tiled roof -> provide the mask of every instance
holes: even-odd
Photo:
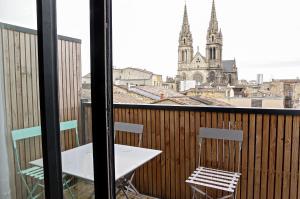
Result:
[[[222,61],[224,72],[234,72],[235,60],[225,60],[223,61]]]
[[[194,100],[188,97],[177,97],[173,98],[168,98],[157,100],[151,103],[152,104],[157,104],[161,103],[168,104],[165,102],[170,101],[176,104],[183,105],[197,105],[206,106],[205,104],[200,102],[196,100]]]
[[[217,99],[201,96],[192,96],[194,97],[190,97],[193,99],[208,105],[215,106],[232,106],[231,104],[223,102],[224,101],[216,100]]]
[[[162,93],[164,96],[164,98],[182,97],[184,96],[184,95],[177,92],[171,89],[166,88],[159,86],[135,86],[134,88],[145,92],[155,96],[160,97]]]
[[[131,103],[136,104],[143,104],[146,103],[142,100],[136,97],[129,95],[125,93],[113,93],[113,103],[128,103],[133,104]]]

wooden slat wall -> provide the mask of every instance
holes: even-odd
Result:
[[[252,199],[263,198],[300,198],[299,151],[300,116],[269,114],[212,112],[194,111],[176,111],[176,108],[171,109],[165,109],[127,108],[125,104],[122,108],[114,108],[114,121],[139,123],[144,125],[143,147],[163,150],[162,155],[138,169],[135,179],[136,186],[143,193],[162,198],[171,199],[186,199],[192,197],[190,189],[185,182],[186,179],[195,168],[197,164],[198,147],[196,137],[199,127],[217,127],[222,128],[225,120],[224,126],[228,129],[228,122],[235,123],[237,129],[242,129],[244,133],[243,149],[242,147],[241,168],[242,177],[239,186],[237,198],[247,198]],[[224,153],[224,157],[222,157],[222,151],[219,154],[219,159],[224,158],[225,165],[215,163],[217,159],[214,153],[218,143],[214,141],[207,141],[202,149],[202,164],[231,170],[237,168],[237,158],[233,159],[226,155],[230,150],[232,154],[237,153],[234,143],[225,142]],[[85,108],[86,122],[86,136],[91,138],[91,108],[89,103]],[[128,135],[123,133],[116,136],[116,143],[135,145],[138,143]],[[225,193],[208,190],[215,196],[220,196]],[[93,140],[87,139],[88,143]],[[220,146],[218,150],[222,150]]]
[[[38,71],[37,40],[37,36],[34,30],[9,25],[0,23],[0,44],[3,60],[0,60],[3,64],[6,108],[7,130],[8,136],[12,130],[40,125],[39,94]],[[59,78],[59,93],[60,121],[78,119],[80,108],[81,80],[81,51],[80,53],[81,44],[80,40],[59,36],[58,45]],[[18,142],[18,148],[20,155],[22,169],[29,166],[27,162],[42,157],[41,142],[41,138],[34,138]],[[72,148],[75,144],[74,131],[65,133],[61,138],[62,150]],[[26,191],[18,175],[15,175],[15,180],[16,198],[26,198]],[[11,151],[11,159],[14,158]],[[10,147],[12,151],[12,145]]]

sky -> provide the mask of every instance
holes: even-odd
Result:
[[[223,59],[236,59],[240,79],[255,80],[258,73],[264,74],[264,80],[268,81],[272,78],[295,78],[300,76],[300,11],[300,0],[215,0],[218,22],[223,34]],[[146,69],[165,76],[176,76],[178,40],[182,22],[185,0],[112,0],[113,4],[113,64],[115,68],[136,67]],[[57,16],[58,34],[82,39],[82,75],[88,73],[90,69],[89,52],[89,0],[57,0]],[[212,0],[186,0],[191,31],[193,36],[195,51],[198,45],[201,54],[205,55],[206,35],[210,17]],[[0,0],[0,22],[3,22],[36,29],[36,9],[35,0]]]

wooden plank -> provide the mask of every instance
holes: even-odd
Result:
[[[283,150],[284,130],[284,126],[285,118],[283,115],[279,115],[278,117],[278,121],[277,125],[278,125],[277,137],[277,141],[276,160],[276,164],[275,187],[275,199],[283,198],[282,197],[282,180],[283,174],[282,176],[283,162]]]
[[[255,164],[254,166],[255,156],[255,122],[256,124],[255,114],[250,114],[250,116],[249,123],[250,121],[249,128],[249,145],[248,168],[248,188],[247,186],[248,193],[247,198],[253,198],[254,178],[254,172]]]
[[[285,126],[284,135],[285,133],[284,140],[284,153],[283,172],[282,198],[290,198],[290,194],[289,192],[290,188],[291,172],[290,174],[291,165],[291,161],[292,137],[293,118],[291,115],[287,115],[285,119]]]
[[[18,122],[18,128],[22,128],[24,127],[23,120],[23,115],[22,98],[18,96],[22,96],[22,91],[21,68],[21,63],[20,40],[20,33],[18,32],[13,32],[14,40],[14,44],[15,62],[15,69],[16,87],[16,96],[17,104],[15,104],[17,108],[17,116],[19,117],[15,118]]]
[[[237,144],[236,148],[236,152],[234,153],[236,153],[235,170],[241,172],[241,150],[240,152],[238,143],[235,144]],[[242,115],[241,113],[237,113],[235,114],[236,122],[236,129],[241,130],[242,130]],[[239,181],[237,189],[237,199],[241,198],[241,181]],[[240,158],[239,156],[240,154]]]
[[[277,116],[275,115],[271,115],[270,128],[270,138],[269,157],[269,163],[268,182],[268,187],[267,198],[274,198],[274,194],[275,180],[275,171],[276,153],[276,149],[277,131]]]
[[[230,169],[229,164],[229,153],[230,155],[229,150],[229,141],[224,141],[223,145],[224,145],[223,153],[224,155],[224,167],[223,165],[224,170],[228,170]],[[229,128],[229,124],[230,118],[229,113],[223,113],[224,121],[223,128],[227,129]]]
[[[268,171],[268,162],[269,142],[269,138],[270,126],[269,128],[270,122],[270,115],[266,114],[264,114],[263,117],[263,123],[262,148],[262,166],[261,185],[261,193],[260,198],[265,199],[263,198],[267,198],[267,189]]]
[[[195,113],[194,111],[190,111],[189,116],[190,120],[189,121],[190,132],[189,141],[188,146],[189,144],[190,154],[189,160],[190,162],[190,166],[188,174],[188,177],[196,168],[196,159],[197,161],[196,153],[196,149],[198,145],[197,144],[197,140],[196,131],[197,133],[196,126],[196,118]],[[190,191],[192,190],[188,187],[188,188]]]
[[[62,41],[60,40],[58,40],[57,48],[58,52],[58,85],[59,107],[59,121],[62,122],[63,120],[64,113],[63,110],[63,90],[62,86],[63,81],[62,66]],[[60,135],[60,140],[61,150],[64,151],[65,151],[65,137],[64,135]]]
[[[229,169],[230,171],[234,171],[235,170],[234,166],[235,168],[235,148],[237,143],[232,141],[229,141]],[[234,113],[230,113],[229,116],[229,128],[231,129],[235,129],[236,124],[235,119],[235,115]]]
[[[176,170],[177,166],[176,157],[176,151],[175,151],[177,147],[176,146],[175,137],[176,139],[175,130],[175,113],[174,111],[170,111],[170,125],[169,123],[170,129],[170,159],[171,163],[170,170],[170,185],[171,193],[170,198],[175,199],[177,194],[176,191],[178,187],[175,185],[177,185],[176,180]]]
[[[156,131],[158,130],[157,126],[159,121],[159,114],[158,110],[153,110],[151,111],[152,121],[152,148],[154,149],[158,149],[159,146],[158,139],[156,139]],[[158,186],[157,173],[159,169],[158,167],[159,167],[156,161],[157,159],[157,157],[152,161],[153,165],[152,169],[153,175],[153,194],[154,192],[153,196],[157,197],[159,195],[158,190],[159,189]]]
[[[184,164],[185,170],[185,174],[183,184],[184,182],[185,188],[185,198],[190,198],[190,188],[186,182],[185,184],[185,181],[190,175],[192,171],[190,171],[190,164],[191,160],[190,155],[190,144],[191,140],[190,135],[190,113],[189,111],[185,111],[184,114],[184,146],[185,166]]]
[[[218,169],[219,169],[223,170],[224,168],[223,157],[224,159],[223,154],[223,141],[219,140],[221,141],[218,141],[218,166],[217,164]],[[220,113],[217,114],[217,127],[219,128],[223,128],[223,113],[218,112]],[[217,195],[217,197],[221,197],[223,195],[223,191],[222,190],[218,190]]]
[[[292,153],[291,162],[292,160],[291,167],[291,177],[290,194],[290,198],[293,199],[297,198],[297,191],[299,191],[299,187],[298,189],[299,183],[298,179],[299,173],[298,169],[299,153],[299,127],[300,129],[299,124],[300,120],[299,119],[300,117],[298,116],[294,116],[293,119],[292,141]]]
[[[76,43],[76,73],[77,79],[76,77],[77,88],[78,108],[77,106],[78,113],[78,117],[79,119],[80,111],[80,102],[81,96],[82,92],[81,94],[82,82],[82,78],[81,61],[81,45],[80,43]]]
[[[73,42],[69,42],[69,61],[70,59],[69,66],[69,83],[70,99],[70,105],[69,103],[70,109],[70,120],[73,120],[75,117],[75,106],[74,97],[75,99],[74,92],[74,82],[73,77],[74,77],[73,73],[75,66],[73,58]],[[69,147],[73,148],[75,145],[75,131],[70,129],[69,134],[71,141],[71,146]]]
[[[185,140],[184,142],[185,138],[184,135],[185,131],[183,130],[185,130],[184,125],[185,127],[184,118],[184,111],[180,111],[179,114],[179,144],[180,160],[179,168],[180,170],[180,185],[181,183],[180,190],[180,198],[185,198],[185,162]]]
[[[170,124],[170,112],[169,110],[165,110],[164,119],[164,124],[165,142],[165,165],[166,163],[165,170],[165,185],[166,183],[165,193],[164,197],[168,199],[172,198],[171,197],[171,158],[171,147]]]
[[[217,155],[218,157],[217,151],[218,149],[217,144],[218,146],[218,141],[214,139],[211,143],[212,143],[211,147],[212,153],[212,167],[214,168],[218,168]],[[213,128],[217,128],[217,113],[215,112],[213,112],[212,115],[211,127]]]
[[[37,66],[38,68],[36,61],[36,47],[37,45],[35,37],[37,37],[35,35],[31,35],[30,38],[30,51],[31,59],[32,79],[32,92],[33,96],[32,98],[33,102],[32,106],[33,110],[32,109],[33,119],[33,126],[37,126],[40,124],[39,117],[37,95],[38,97],[39,93],[37,89],[37,78],[38,80],[37,73]],[[36,137],[38,138],[34,138],[30,139],[30,161],[36,159],[37,156],[40,156],[41,152],[39,149],[40,143],[40,138]]]
[[[211,139],[205,139],[206,145],[206,166],[208,167],[212,167],[212,155],[211,151],[212,153],[211,147],[212,143]],[[206,122],[205,126],[207,127],[211,127],[211,114],[210,112],[206,112],[205,114],[206,118],[205,122],[206,120]]]
[[[202,143],[201,150],[201,165],[206,166],[206,141],[205,139]],[[206,114],[205,112],[201,112],[200,115],[200,127],[206,127]],[[198,131],[199,133],[199,128]]]
[[[259,198],[260,194],[261,176],[261,156],[262,143],[263,145],[262,138],[262,122],[263,118],[261,114],[257,114],[256,117],[256,128],[255,147],[255,160],[254,185],[254,198]]]
[[[145,172],[144,169],[144,164],[139,170],[139,191],[143,193],[144,191],[143,181],[144,173]],[[143,124],[143,119],[142,110],[140,109],[136,109],[135,112],[135,118],[137,123],[139,124]],[[141,142],[141,147],[144,147],[143,142],[144,142],[143,138],[144,139],[146,133],[145,132],[145,126],[144,126],[142,139]],[[138,139],[137,135],[136,138]]]
[[[39,92],[37,89],[37,79],[38,79],[37,75],[37,71],[38,63],[36,63],[36,47],[37,45],[35,37],[36,37],[35,35],[31,35],[30,38],[30,51],[31,59],[32,77],[32,92],[33,96],[32,99],[33,107],[32,105],[33,111],[33,125],[35,126],[39,125],[39,120],[38,104],[37,97],[35,96],[39,96]]]
[[[37,48],[38,43],[37,39],[37,35],[35,35],[35,43],[36,47],[35,48],[35,53],[36,57],[35,55],[36,71],[36,82],[38,95],[36,96],[37,100],[37,104],[38,110],[37,108],[38,116],[37,114],[39,123],[40,121],[40,103],[39,88],[39,74],[38,59],[38,46]],[[41,143],[40,144],[41,146]]]
[[[156,178],[155,182],[156,180],[155,186],[154,184],[156,191],[156,195],[154,196],[161,198],[161,169],[160,156],[159,156],[154,159],[156,159],[155,164],[156,168],[156,172],[154,176]],[[156,149],[161,149],[160,136],[161,138],[160,131],[160,112],[159,110],[155,110],[155,139]]]
[[[22,114],[23,112],[22,119],[23,126],[22,124],[22,128],[29,127],[28,120],[28,114],[29,114],[27,98],[27,76],[25,48],[25,37],[24,33],[20,33],[20,60],[21,72],[21,76],[19,77],[21,81],[22,91],[20,96],[22,96],[22,98],[20,98],[22,101],[22,107],[23,109]],[[23,152],[25,149],[24,142],[20,142],[19,146],[20,150],[21,152],[22,150],[22,156],[26,155]],[[16,182],[16,187],[20,187],[22,182],[21,181],[20,177]],[[26,193],[24,189],[23,194]],[[19,194],[20,193],[16,194],[19,195]]]
[[[62,76],[62,89],[63,97],[62,95],[63,101],[63,116],[62,121],[67,121],[68,119],[68,110],[67,105],[68,107],[67,94],[67,76],[66,55],[66,50],[67,46],[66,45],[66,41],[62,41],[61,48],[61,52]],[[67,133],[64,133],[64,148],[65,150],[69,149],[69,141]],[[89,113],[88,114],[89,116]]]
[[[147,148],[149,147],[148,142],[148,134],[149,136],[148,132],[149,130],[147,124],[148,126],[147,121],[147,110],[143,109],[142,111],[142,115],[144,127],[143,144],[143,146]],[[145,193],[149,194],[148,177],[148,170],[149,164],[147,164],[142,167],[144,167],[143,180],[143,193]]]
[[[71,94],[71,90],[70,85],[71,85],[70,80],[70,60],[71,62],[70,55],[70,42],[68,41],[66,41],[66,63],[65,68],[66,66],[66,72],[64,76],[66,79],[66,91],[67,97],[66,95],[67,101],[66,100],[67,106],[67,114],[66,118],[67,120],[71,120],[72,115],[71,114],[71,98],[72,98]],[[72,147],[72,135],[70,130],[69,130],[65,132],[67,136],[68,142],[67,149],[71,149]]]
[[[213,168],[217,169],[218,167],[218,163],[217,159],[218,153],[218,140],[214,139],[211,140],[212,163],[212,168]],[[212,112],[211,117],[211,127],[216,128],[217,128],[217,114],[216,112]],[[218,190],[214,189],[212,192],[212,195],[214,198],[217,197],[218,193]]]
[[[174,120],[175,126],[174,131],[175,129],[175,136],[174,134],[175,140],[175,168],[176,178],[175,182],[176,192],[176,199],[180,199],[181,197],[181,184],[182,184],[180,180],[180,144],[180,126],[178,121],[180,121],[179,112],[180,111],[175,111],[175,115]]]
[[[134,109],[133,114],[133,122],[137,124],[141,124],[142,122],[141,123],[142,118],[140,117],[139,116],[138,109]],[[140,191],[140,187],[142,182],[140,181],[142,174],[142,167],[140,167],[139,166],[138,171],[136,176],[137,186],[139,189]],[[139,136],[135,135],[135,140],[133,141],[137,144],[135,145],[138,146],[139,140]],[[142,146],[142,140],[141,141],[140,145],[141,144],[140,146]],[[142,138],[143,140],[143,136],[142,134]]]
[[[148,148],[152,148],[152,138],[151,134],[152,134],[151,114],[151,110],[147,109],[147,134],[148,144]],[[153,186],[152,182],[153,184],[152,171],[152,160],[149,164],[148,162],[148,180],[149,190],[149,194],[152,195],[153,193]]]
[[[164,109],[159,111],[160,115],[159,128],[160,141],[160,145],[159,149],[163,151],[159,158],[158,158],[160,165],[161,173],[159,176],[159,172],[157,178],[159,178],[161,182],[160,185],[161,188],[159,196],[161,198],[166,198],[166,141],[165,122],[165,113]]]
[[[125,122],[129,122],[130,124],[130,109],[126,108],[125,111]],[[131,145],[130,141],[131,143],[131,134],[129,133],[125,133],[123,132],[126,138],[126,145]]]
[[[32,64],[32,54],[31,50],[32,46],[31,39],[31,34],[26,34],[25,37],[25,56],[27,72],[27,90],[28,96],[27,94],[28,110],[29,114],[28,115],[28,127],[30,127],[34,126],[34,113],[33,115],[34,108],[33,99],[35,94],[33,93],[32,76],[33,71]],[[31,151],[34,151],[34,141],[31,139],[27,139],[25,140],[19,141],[20,145],[21,168],[24,169],[30,166],[28,161],[31,161]],[[27,177],[27,182],[32,185],[32,178]],[[22,189],[25,189],[24,185]],[[22,127],[17,127],[20,128]],[[25,193],[26,195],[26,190]]]
[[[248,132],[249,118],[248,114],[243,114],[242,117],[243,125],[242,123],[243,132],[243,136],[242,155],[242,166],[241,173],[242,171],[241,182],[241,197],[242,199],[247,198],[247,191],[248,173],[248,140],[249,136]]]

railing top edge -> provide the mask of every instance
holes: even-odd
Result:
[[[237,113],[259,114],[266,114],[287,115],[300,115],[300,110],[298,109],[282,109],[262,108],[256,108],[236,107],[227,107],[207,106],[195,106],[179,105],[181,106],[175,105],[162,105],[142,104],[121,104],[117,103],[119,104],[114,104],[114,108],[130,108],[151,109],[160,109],[167,110],[188,111],[197,111],[216,112]]]
[[[141,104],[119,103],[114,103],[113,106],[115,108],[128,108],[143,109],[166,110],[187,111],[194,111],[215,112],[237,113],[259,114],[264,114],[285,115],[299,115],[300,117],[300,109],[283,109],[263,108],[259,108],[237,107],[230,107],[208,106],[204,106],[176,105],[168,105],[146,104]],[[82,103],[88,106],[91,106],[91,101],[83,101]]]
[[[0,22],[0,27],[1,29],[5,29],[14,31],[23,32],[21,33],[35,34],[35,35],[37,34],[37,30],[32,29],[28,28],[15,25],[9,24],[4,23]],[[76,43],[80,43],[81,45],[81,39],[59,35],[58,34],[58,39],[66,41],[74,42]]]

